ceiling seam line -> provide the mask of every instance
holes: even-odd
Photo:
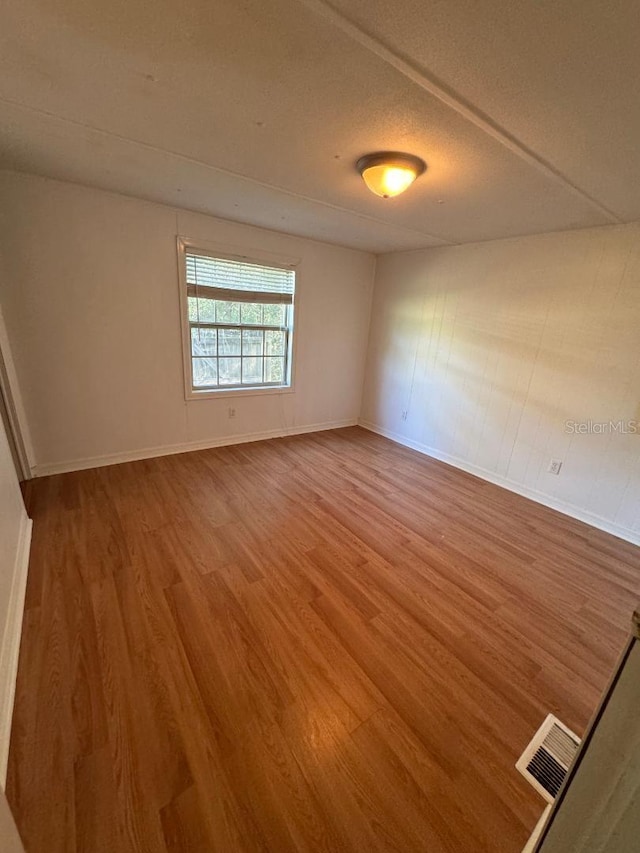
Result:
[[[452,90],[450,90],[376,37],[369,34],[358,24],[353,21],[325,0],[297,0],[302,4],[323,17],[333,24],[343,32],[422,89],[433,96],[523,160],[560,184],[596,209],[612,223],[623,224],[624,220],[591,195],[574,183],[551,164],[503,128],[492,119]]]
[[[196,158],[138,140],[82,122],[5,97],[0,97],[0,102],[71,125],[123,142],[166,155],[245,181],[288,196],[333,210],[382,226],[418,236],[423,238],[435,240],[445,245],[458,245],[458,241],[453,240],[427,232],[420,231],[400,225],[393,224],[362,213],[285,189],[200,160]]]

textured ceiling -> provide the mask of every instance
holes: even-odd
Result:
[[[5,0],[0,38],[0,165],[99,187],[293,233],[374,251],[426,247],[640,219],[638,176],[640,165],[640,16],[634,2],[484,0],[394,0],[267,0],[185,0],[180,4],[123,0],[102,4],[80,0]],[[430,168],[406,195],[386,201],[369,194],[353,166],[360,154],[383,148],[406,150],[424,157]]]

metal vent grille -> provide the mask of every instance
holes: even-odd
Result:
[[[548,715],[544,722],[516,764],[518,770],[547,801],[553,802],[558,793],[579,746],[581,740],[553,715]]]

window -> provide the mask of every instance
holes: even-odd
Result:
[[[291,268],[264,265],[256,261],[214,255],[182,244],[183,285],[186,289],[188,336],[188,377],[192,397],[204,392],[239,389],[288,387],[291,383],[291,364],[295,275]]]

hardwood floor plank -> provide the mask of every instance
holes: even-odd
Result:
[[[74,766],[75,788],[75,844],[78,851],[92,851],[92,853],[110,853],[131,849],[122,832],[122,821],[115,819],[119,812],[113,768],[109,747],[105,745],[92,753],[78,758]]]
[[[581,733],[624,643],[640,592],[640,549],[357,427],[153,459],[30,481],[23,490],[34,527],[6,794],[29,853],[261,853],[395,851],[406,853],[519,853],[542,808],[542,802],[513,767],[516,759],[549,710]]]
[[[207,831],[207,824],[204,814],[204,807],[200,800],[197,788],[194,784],[182,792],[161,809],[161,820],[167,853],[207,853],[214,848],[214,843]]]
[[[162,791],[162,777],[157,774],[157,752],[150,735],[146,693],[139,689],[134,674],[132,657],[128,654],[125,630],[113,578],[92,583],[91,593],[96,623],[101,672],[109,734],[109,751],[116,787],[118,809],[116,813],[124,839],[131,848],[146,853],[163,849],[162,831],[154,801]]]

